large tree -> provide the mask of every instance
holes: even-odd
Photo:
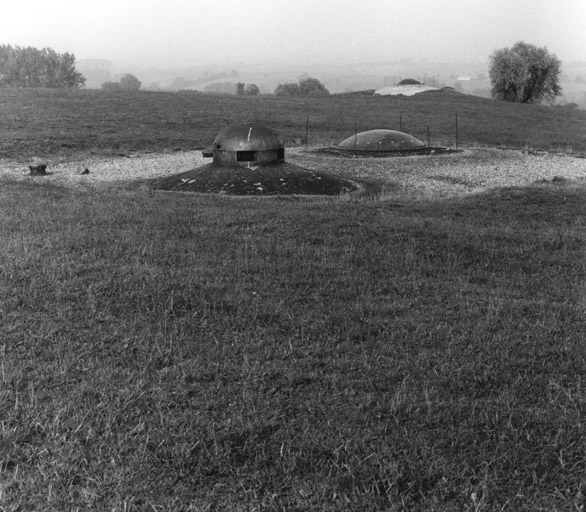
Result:
[[[299,96],[325,96],[329,95],[329,92],[322,82],[315,78],[307,77],[299,81]]]
[[[0,87],[35,87],[58,88],[79,88],[85,84],[85,77],[75,70],[75,56],[68,53],[59,54],[50,48],[37,49],[32,47],[24,47],[5,45],[0,45]]]
[[[139,80],[133,75],[129,74],[125,74],[125,75],[121,77],[119,81],[120,85],[120,89],[123,91],[138,91],[142,85],[140,80]]]
[[[278,96],[301,96],[305,97],[314,96],[325,96],[329,95],[329,92],[323,84],[317,79],[309,77],[300,79],[299,83],[293,83],[279,84],[274,93]]]
[[[492,96],[497,99],[514,102],[527,103],[540,103],[544,101],[553,101],[555,97],[561,95],[561,88],[559,84],[561,69],[561,62],[555,55],[548,52],[547,48],[542,48],[522,42],[517,42],[513,47],[496,50],[491,54],[489,72],[492,85]]]

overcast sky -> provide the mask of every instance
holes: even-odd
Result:
[[[303,64],[327,60],[349,63],[364,60],[426,59],[436,61],[486,62],[493,49],[511,46],[519,40],[547,48],[564,62],[586,60],[586,0],[92,0],[8,0],[0,16],[0,43],[22,46],[50,47],[60,53],[73,53],[77,59],[98,58],[112,60],[117,65],[135,64],[141,66],[191,66],[213,63],[297,62]]]

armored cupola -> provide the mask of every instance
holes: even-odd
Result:
[[[279,134],[274,130],[259,123],[248,122],[232,125],[222,130],[216,137],[213,143],[213,164],[253,167],[275,163],[284,162],[284,144]]]
[[[401,80],[398,84],[399,86],[412,85],[423,85],[417,80],[409,78]]]
[[[358,133],[342,141],[335,148],[348,151],[371,152],[387,152],[411,150],[424,148],[425,144],[417,138],[403,132],[393,130],[381,129],[377,129]]]

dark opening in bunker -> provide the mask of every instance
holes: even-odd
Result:
[[[237,154],[237,161],[240,162],[253,162],[257,160],[256,155],[256,151],[238,151]]]

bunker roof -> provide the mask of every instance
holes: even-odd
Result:
[[[213,149],[225,151],[261,151],[285,148],[283,142],[279,134],[274,130],[262,124],[253,122],[246,122],[229,126],[221,131],[216,137],[213,143]]]

